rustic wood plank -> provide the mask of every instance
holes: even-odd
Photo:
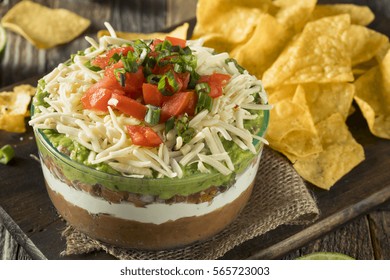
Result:
[[[6,236],[5,240],[11,239],[11,242],[9,243],[8,240],[6,244],[10,244],[4,246],[6,252],[5,256],[9,256],[13,259],[17,259],[18,249],[18,245],[24,248],[25,250],[32,259],[47,259],[42,253],[15,222],[5,211],[0,205],[0,224],[7,229],[5,236]],[[11,255],[8,251],[12,251]],[[9,233],[10,237],[7,237]],[[13,245],[16,244],[16,246]]]
[[[374,249],[375,259],[386,260],[390,260],[390,211],[372,211],[368,216],[368,221],[370,225],[371,235],[373,247]]]
[[[190,19],[195,18],[196,14],[196,12],[197,0],[167,0],[167,10],[166,25],[167,27],[181,23]]]
[[[316,252],[334,252],[346,254],[358,260],[370,260],[374,259],[374,254],[371,242],[370,231],[368,221],[366,216],[358,218],[321,238],[314,241],[297,251],[292,253],[285,257],[287,259],[293,259],[300,256]]]

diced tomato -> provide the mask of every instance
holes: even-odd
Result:
[[[91,63],[93,65],[100,67],[101,69],[105,69],[107,66],[111,64],[111,59],[114,54],[121,54],[125,56],[126,56],[129,51],[133,52],[134,51],[133,47],[129,46],[127,47],[123,47],[115,48],[110,50],[103,56],[99,56],[94,59]]]
[[[108,101],[111,97],[112,91],[108,89],[102,88],[100,88],[96,90],[92,89],[87,91],[81,99],[84,109],[90,109],[97,110],[105,112],[107,112],[107,103]]]
[[[154,130],[149,127],[142,126],[138,125],[127,125],[127,130],[133,143],[133,144],[148,147],[158,147],[162,142],[161,138],[159,136]]]
[[[138,119],[140,120],[144,120],[147,110],[146,106],[129,97],[119,94],[113,93],[111,97],[112,99],[116,99],[118,101],[116,105],[111,106],[115,108],[123,113]]]
[[[119,61],[105,70],[105,76],[110,80],[110,84],[115,87],[124,91],[130,98],[136,99],[142,95],[142,85],[145,80],[142,67],[139,67],[137,72],[133,73],[125,73],[125,85],[123,88],[120,84],[115,74],[115,69],[122,68],[124,67],[122,61]]]
[[[188,91],[184,91],[186,92],[178,92],[171,96],[167,101],[163,103],[161,111],[160,122],[164,122],[169,118],[172,116],[178,116],[184,113],[189,105],[190,101],[192,98],[192,92]]]
[[[162,67],[160,67],[156,64],[154,68],[152,69],[152,73],[158,75],[162,75],[166,73],[171,70],[173,70],[173,65],[171,64],[166,65]]]
[[[163,96],[159,90],[158,89],[157,85],[150,84],[146,83],[145,82],[142,86],[142,90],[144,102],[146,104],[150,104],[156,106],[161,107],[163,100]]]
[[[197,102],[197,95],[194,91],[190,91],[190,99],[186,108],[184,112],[188,114],[190,116],[194,116],[195,112],[195,110]]]
[[[214,74],[210,75],[201,76],[199,80],[198,79],[198,83],[204,83],[204,82],[208,83],[210,87],[210,91],[209,96],[213,98],[216,98],[221,96],[222,94],[222,90],[223,88],[230,79],[231,77],[230,75],[218,73],[212,73]]]
[[[186,44],[186,40],[174,37],[168,36],[166,36],[165,39],[169,41],[170,41],[173,46],[180,46],[181,48],[185,48]]]
[[[224,83],[226,83],[230,80],[231,76],[227,74],[217,73],[213,73],[210,77],[210,82],[222,85],[224,85]]]
[[[104,76],[101,80],[92,86],[91,86],[90,90],[97,90],[101,88],[105,88],[106,89],[122,91],[122,94],[125,94],[124,90],[117,81],[109,77]]]
[[[188,72],[184,72],[186,73],[175,73],[175,77],[179,84],[179,86],[180,86],[178,91],[183,91],[187,89],[189,81],[190,81],[190,73]]]

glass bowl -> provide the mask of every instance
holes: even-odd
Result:
[[[57,150],[48,139],[43,131],[34,129],[47,191],[53,204],[59,213],[71,226],[93,238],[121,247],[152,250],[160,250],[180,247],[209,238],[227,227],[238,215],[248,201],[254,185],[263,146],[262,142],[253,140],[258,153],[246,162],[242,162],[238,172],[227,176],[217,173],[188,175],[182,178],[163,178],[159,179],[141,178],[134,178],[106,173],[92,168],[75,161]],[[261,127],[258,135],[264,137],[269,121],[269,112],[265,110]]]

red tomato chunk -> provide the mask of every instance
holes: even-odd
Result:
[[[133,144],[148,147],[158,147],[162,142],[161,138],[159,136],[154,130],[149,127],[142,126],[138,125],[127,125],[127,130],[133,143]]]

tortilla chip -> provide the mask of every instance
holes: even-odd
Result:
[[[170,36],[182,39],[187,39],[187,31],[188,33],[189,24],[188,23],[184,23],[168,33],[142,33],[120,32],[116,32],[117,37],[127,40],[133,40],[142,39],[146,40],[151,39],[165,39],[166,36]],[[105,30],[100,30],[97,35],[99,39],[100,38],[104,36],[108,36],[110,35],[109,31]]]
[[[197,23],[194,30],[192,39],[196,39],[210,33],[217,33],[224,37],[228,44],[238,44],[247,40],[254,29],[257,23],[258,18],[272,3],[268,0],[249,1],[249,0],[238,1],[220,0],[211,1],[207,0],[199,0],[197,6]]]
[[[366,26],[373,21],[375,17],[374,13],[370,9],[370,8],[366,6],[362,6],[351,4],[330,4],[326,5],[317,5],[314,10],[311,16],[311,20],[316,20],[321,18],[326,17],[344,14],[349,14],[351,18],[351,24],[354,24]]]
[[[296,91],[297,85],[286,85],[276,88],[272,88],[267,91],[268,95],[268,100],[270,104],[275,104],[280,101],[286,99],[292,100]]]
[[[283,138],[279,142],[269,138],[269,141],[271,148],[275,149],[285,155],[290,155],[296,157],[304,157],[312,155],[321,152],[322,148],[320,140],[317,133],[313,133],[308,131],[302,130],[295,130],[290,132]]]
[[[35,93],[35,88],[29,85],[22,85],[14,88],[12,92],[0,92],[0,130],[5,130],[11,132],[15,132],[19,133],[27,131],[26,130],[24,119],[28,114],[28,107],[31,100],[31,96]]]
[[[225,37],[217,33],[209,33],[202,36],[202,40],[205,42],[202,44],[206,47],[213,48],[216,52],[220,53],[225,52],[231,52],[237,45],[237,44],[230,42],[226,41]]]
[[[356,93],[354,98],[367,122],[371,133],[379,137],[390,139],[390,51],[388,51],[382,62],[378,66],[374,67],[358,78],[355,83]]]
[[[309,19],[315,7],[317,0],[302,0],[298,1],[294,0],[275,0],[274,5],[280,8],[275,16],[276,18],[282,25],[287,26],[292,29],[296,33],[300,32]]]
[[[352,66],[368,61],[372,58],[384,47],[389,43],[389,39],[384,35],[371,29],[358,25],[351,25],[346,34],[346,43],[349,51],[351,52]]]
[[[363,147],[355,141],[348,129],[344,121],[344,117],[337,113],[336,113],[316,125],[323,149],[322,152],[305,157],[295,157],[290,155],[288,156],[293,163],[297,172],[306,180],[321,188],[328,190],[341,178],[361,162],[365,159]]]
[[[89,27],[90,21],[74,13],[64,9],[52,9],[30,1],[21,1],[8,11],[1,21],[3,26],[21,35],[38,48],[48,49],[57,45],[66,43],[71,41],[77,37]]]
[[[270,112],[270,121],[267,133],[267,139],[269,140],[270,146],[283,153],[292,154],[296,156],[308,156],[308,155],[320,152],[322,149],[315,126],[305,99],[304,92],[302,87],[297,87],[295,90],[294,87],[286,87],[277,93],[272,95],[270,99],[275,101],[275,96],[279,95],[279,97],[283,96],[280,102],[271,103],[275,106]],[[298,98],[294,98],[294,96],[301,96]],[[295,91],[292,95],[291,93]]]
[[[267,133],[268,138],[271,138],[275,140],[280,140],[292,131],[297,130],[303,130],[308,131],[314,133],[316,132],[315,127],[313,122],[309,111],[305,103],[296,103],[290,99],[284,99],[278,102],[273,103],[274,107],[270,112],[270,122]]]
[[[348,14],[332,17],[327,17],[307,24],[299,37],[295,40],[283,51],[275,62],[263,75],[263,83],[266,88],[276,87],[283,84],[294,84],[314,82],[324,83],[337,82],[345,82],[353,80],[353,75],[351,69],[351,60],[350,55],[342,38],[343,33],[350,27]]]
[[[312,117],[315,124],[326,119],[335,113],[339,113],[343,118],[345,122],[349,114],[353,99],[355,88],[353,84],[347,83],[339,83],[321,84],[311,83],[309,84],[299,85],[299,87],[302,87],[305,94],[305,98],[310,111]]]
[[[260,79],[265,71],[267,69],[271,66],[278,56],[291,36],[289,32],[273,17],[267,14],[262,14],[259,18],[254,32],[248,41],[232,50],[231,56],[235,58],[239,64],[245,68],[252,74],[256,76]]]

